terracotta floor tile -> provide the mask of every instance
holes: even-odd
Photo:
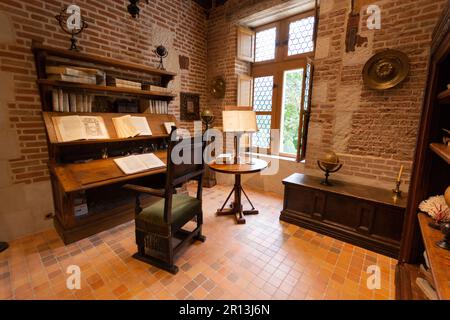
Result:
[[[65,247],[54,229],[12,241],[9,249],[0,255],[0,299],[143,299],[347,299],[393,299],[395,293],[394,278],[396,261],[389,258],[278,220],[282,206],[282,198],[275,194],[259,192],[248,188],[248,194],[258,206],[261,214],[247,217],[247,225],[236,225],[233,217],[217,217],[214,212],[220,206],[229,187],[217,186],[211,189],[204,189],[204,232],[208,241],[190,246],[175,260],[180,270],[175,276],[130,257],[136,252],[134,233],[134,223],[130,222]],[[366,286],[366,267],[375,264],[381,268],[382,290],[369,290]],[[82,290],[69,290],[66,285],[67,269],[71,265],[78,265],[82,272]]]

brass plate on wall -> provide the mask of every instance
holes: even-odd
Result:
[[[384,90],[392,88],[404,81],[408,75],[410,70],[410,65],[409,60],[406,54],[400,51],[388,49],[373,56],[366,64],[363,70],[363,76],[364,82],[369,88],[379,90]]]
[[[225,79],[221,76],[216,76],[212,81],[210,88],[210,92],[213,97],[219,99],[221,99],[225,97],[226,87],[226,83]]]

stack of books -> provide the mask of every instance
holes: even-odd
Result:
[[[144,113],[157,114],[168,114],[169,112],[168,108],[169,106],[169,102],[167,101],[153,100],[147,100],[143,99],[141,100],[140,101],[140,105],[141,111],[142,109]]]
[[[53,80],[66,82],[97,85],[97,76],[102,74],[101,70],[96,69],[84,68],[80,67],[68,66],[47,66],[46,69],[47,77],[49,80]]]
[[[142,84],[139,82],[132,81],[123,79],[116,78],[114,77],[108,76],[106,80],[107,85],[110,86],[120,88],[126,88],[131,89],[142,90]]]
[[[87,203],[87,199],[84,191],[81,194],[77,196],[74,200],[74,213],[75,217],[79,217],[84,216],[89,214],[89,211]]]
[[[61,89],[54,89],[52,92],[52,96],[53,112],[92,112],[92,108],[94,96],[87,94],[77,93],[71,92],[67,92]]]
[[[142,87],[143,90],[150,91],[166,93],[172,93],[172,91],[168,88],[154,85],[148,84],[143,84]]]

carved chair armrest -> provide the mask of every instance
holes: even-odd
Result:
[[[127,184],[122,187],[136,192],[139,194],[140,193],[144,193],[152,195],[157,197],[164,198],[165,196],[165,191],[163,190],[159,190],[151,188],[135,185],[129,184]]]

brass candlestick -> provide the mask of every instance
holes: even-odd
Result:
[[[401,198],[402,196],[402,191],[400,189],[401,184],[401,180],[398,180],[396,183],[396,188],[392,190],[393,194],[394,194],[393,197],[394,199]]]

